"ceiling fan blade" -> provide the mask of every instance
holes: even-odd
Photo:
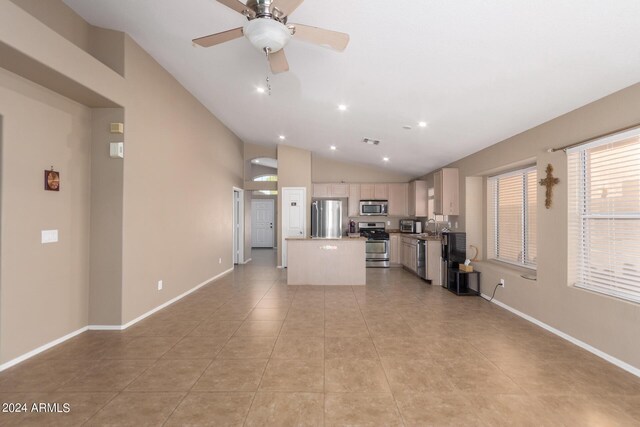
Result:
[[[268,58],[271,70],[275,74],[279,74],[277,73],[285,72],[289,70],[289,65],[287,60],[283,48],[274,53],[269,53]]]
[[[348,44],[350,38],[348,34],[300,24],[291,24],[295,27],[294,38],[304,41],[331,48],[338,51],[344,51]]]
[[[302,4],[304,0],[274,0],[271,4],[271,9],[272,13],[276,8],[280,12],[280,16],[288,16],[292,13]]]
[[[203,47],[208,47],[226,42],[243,36],[243,31],[242,26],[234,29],[198,38],[191,40],[195,43]]]
[[[252,18],[255,17],[255,11],[249,8],[243,3],[238,0],[216,0],[220,3],[244,15]]]

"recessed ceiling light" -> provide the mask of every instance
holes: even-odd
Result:
[[[287,138],[283,135],[280,135],[279,138],[280,140],[284,140]]]
[[[389,160],[389,158],[387,157],[383,157],[383,159],[382,160],[386,162],[390,161]]]
[[[341,111],[345,111],[347,110],[347,106],[343,104],[340,104],[338,107],[339,110]]]
[[[418,126],[423,128],[427,127],[427,122],[421,121],[418,124]]]
[[[261,87],[257,87],[257,89],[256,89],[258,93],[265,93],[265,88]]]
[[[335,145],[331,145],[330,148],[330,149],[335,151],[337,148]]]
[[[256,161],[254,162],[259,164],[260,162],[260,160],[254,160]]]

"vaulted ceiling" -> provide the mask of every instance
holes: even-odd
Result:
[[[437,168],[639,81],[640,71],[640,3],[636,0],[495,0],[405,0],[383,1],[307,0],[290,16],[290,21],[350,33],[351,42],[343,54],[292,39],[285,49],[291,71],[271,76],[264,56],[244,38],[209,48],[193,47],[193,38],[241,26],[246,22],[243,16],[213,0],[63,0],[91,24],[128,33],[202,103],[245,142],[270,145],[284,143],[343,160],[360,162],[418,175]],[[269,76],[272,94],[257,92]],[[361,141],[366,137],[381,140],[378,146],[368,146]],[[347,111],[339,111],[338,104],[345,104]],[[423,120],[427,127],[417,126]]]

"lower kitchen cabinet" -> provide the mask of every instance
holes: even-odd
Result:
[[[403,237],[401,239],[402,261],[402,265],[410,271],[417,272],[417,246],[418,240],[413,238]]]
[[[390,239],[389,237],[390,242],[389,251],[390,264],[395,265],[401,265],[400,242],[400,236],[396,234],[390,234]]]
[[[441,266],[442,262],[441,261],[442,250],[441,245],[441,241],[427,240],[427,276],[428,280],[431,280],[431,285],[442,286],[441,279],[442,281]]]

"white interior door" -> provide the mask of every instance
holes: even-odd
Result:
[[[253,199],[251,204],[252,226],[252,247],[265,248],[274,248],[274,208],[275,206],[274,199]]]
[[[302,187],[286,187],[282,189],[282,244],[282,266],[287,267],[287,248],[286,237],[305,237],[306,231],[306,188]]]
[[[239,264],[243,262],[244,256],[244,228],[242,224],[244,216],[244,191],[234,187],[233,192],[233,231],[232,260],[233,264]]]

